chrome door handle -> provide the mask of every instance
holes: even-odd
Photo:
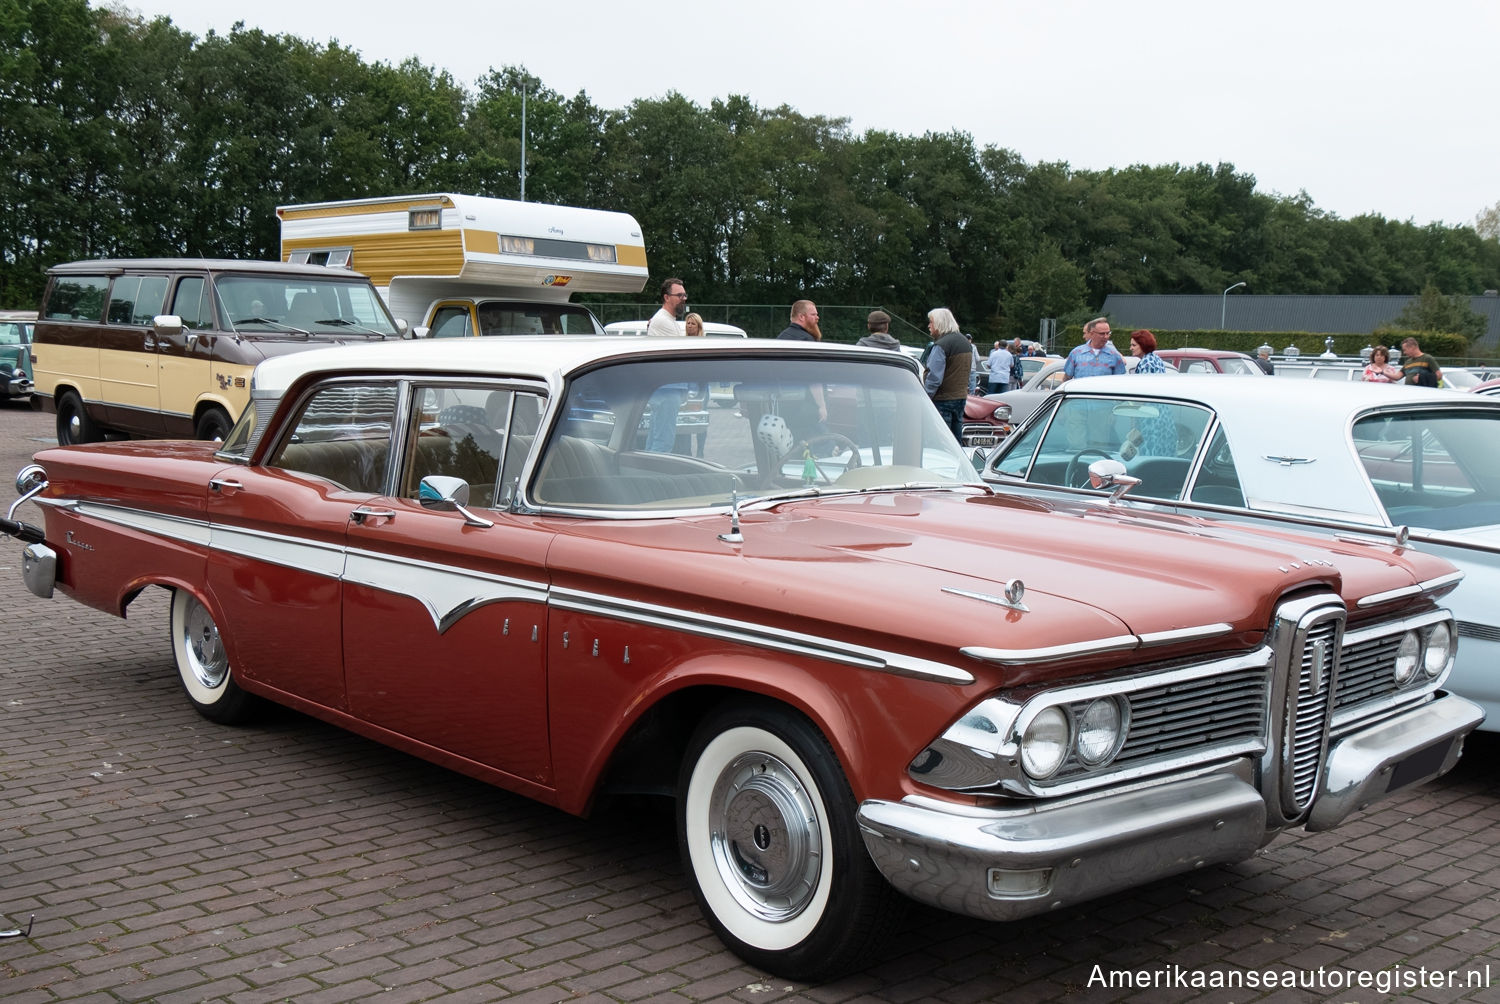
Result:
[[[210,480],[209,485],[210,489],[216,492],[223,492],[227,490],[231,490],[235,491],[243,489],[243,484],[235,480],[214,478]]]
[[[366,506],[361,506],[351,512],[350,517],[354,523],[362,525],[374,520],[394,521],[397,512],[387,509],[377,509]]]

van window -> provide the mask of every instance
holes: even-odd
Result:
[[[455,307],[444,307],[435,312],[430,331],[430,337],[438,338],[445,337],[466,337],[470,335],[470,312],[468,306],[457,306]]]
[[[109,284],[108,277],[101,275],[56,277],[52,285],[43,312],[45,317],[52,319],[98,321],[102,319],[105,300],[105,291]]]
[[[180,281],[169,313],[179,316],[185,328],[192,330],[211,329],[213,325],[213,314],[211,306],[205,295],[206,283],[202,277],[188,277]]]
[[[166,276],[143,276],[123,275],[116,278],[110,294],[107,316],[108,323],[139,325],[150,325],[155,316],[161,313],[168,283]]]

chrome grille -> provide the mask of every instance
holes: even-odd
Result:
[[[1309,805],[1317,788],[1333,698],[1334,673],[1337,662],[1338,620],[1325,620],[1309,629],[1299,658],[1298,691],[1292,719],[1287,723],[1292,796],[1299,810]]]
[[[1111,766],[1125,767],[1137,762],[1170,757],[1194,750],[1263,748],[1268,677],[1263,667],[1252,667],[1220,675],[1181,681],[1128,693],[1129,721],[1126,740]],[[1054,780],[1062,780],[1087,771],[1072,755]],[[1068,707],[1075,720],[1083,713],[1088,701],[1071,702]]]
[[[1344,646],[1336,688],[1335,708],[1342,710],[1394,693],[1398,689],[1392,672],[1402,635],[1398,633]],[[1419,684],[1423,682],[1419,679],[1413,682]]]

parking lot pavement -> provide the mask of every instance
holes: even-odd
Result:
[[[19,544],[0,542],[0,605],[7,629],[0,680],[0,930],[36,921],[31,937],[0,940],[0,998],[10,1004],[58,1001],[538,1001],[1139,1001],[1380,1001],[1401,992],[1418,1001],[1500,1001],[1500,787],[1494,738],[1476,737],[1455,773],[1327,833],[1280,838],[1250,862],[1210,868],[1022,923],[994,925],[914,907],[880,966],[837,983],[807,987],[751,970],[722,948],[699,915],[676,859],[670,811],[636,804],[577,819],[406,756],[293,712],[276,712],[254,727],[218,727],[196,716],[178,690],[167,646],[165,593],[145,592],[122,621],[58,597],[46,602],[27,593],[19,580]],[[51,417],[0,406],[0,498],[8,507],[12,477],[33,451],[50,443]],[[1227,972],[1258,985],[1223,988]]]

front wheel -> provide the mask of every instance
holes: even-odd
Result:
[[[751,701],[726,708],[702,724],[689,745],[679,784],[678,835],[682,859],[701,909],[724,944],[747,962],[784,978],[809,981],[829,980],[859,967],[871,958],[900,914],[903,902],[874,867],[857,830],[854,796],[825,737],[804,717],[771,702]]]
[[[170,630],[174,657],[184,691],[196,710],[207,719],[223,724],[235,724],[249,720],[257,709],[259,699],[243,691],[236,682],[217,625],[208,609],[192,594],[182,589],[176,589],[171,603]]]

